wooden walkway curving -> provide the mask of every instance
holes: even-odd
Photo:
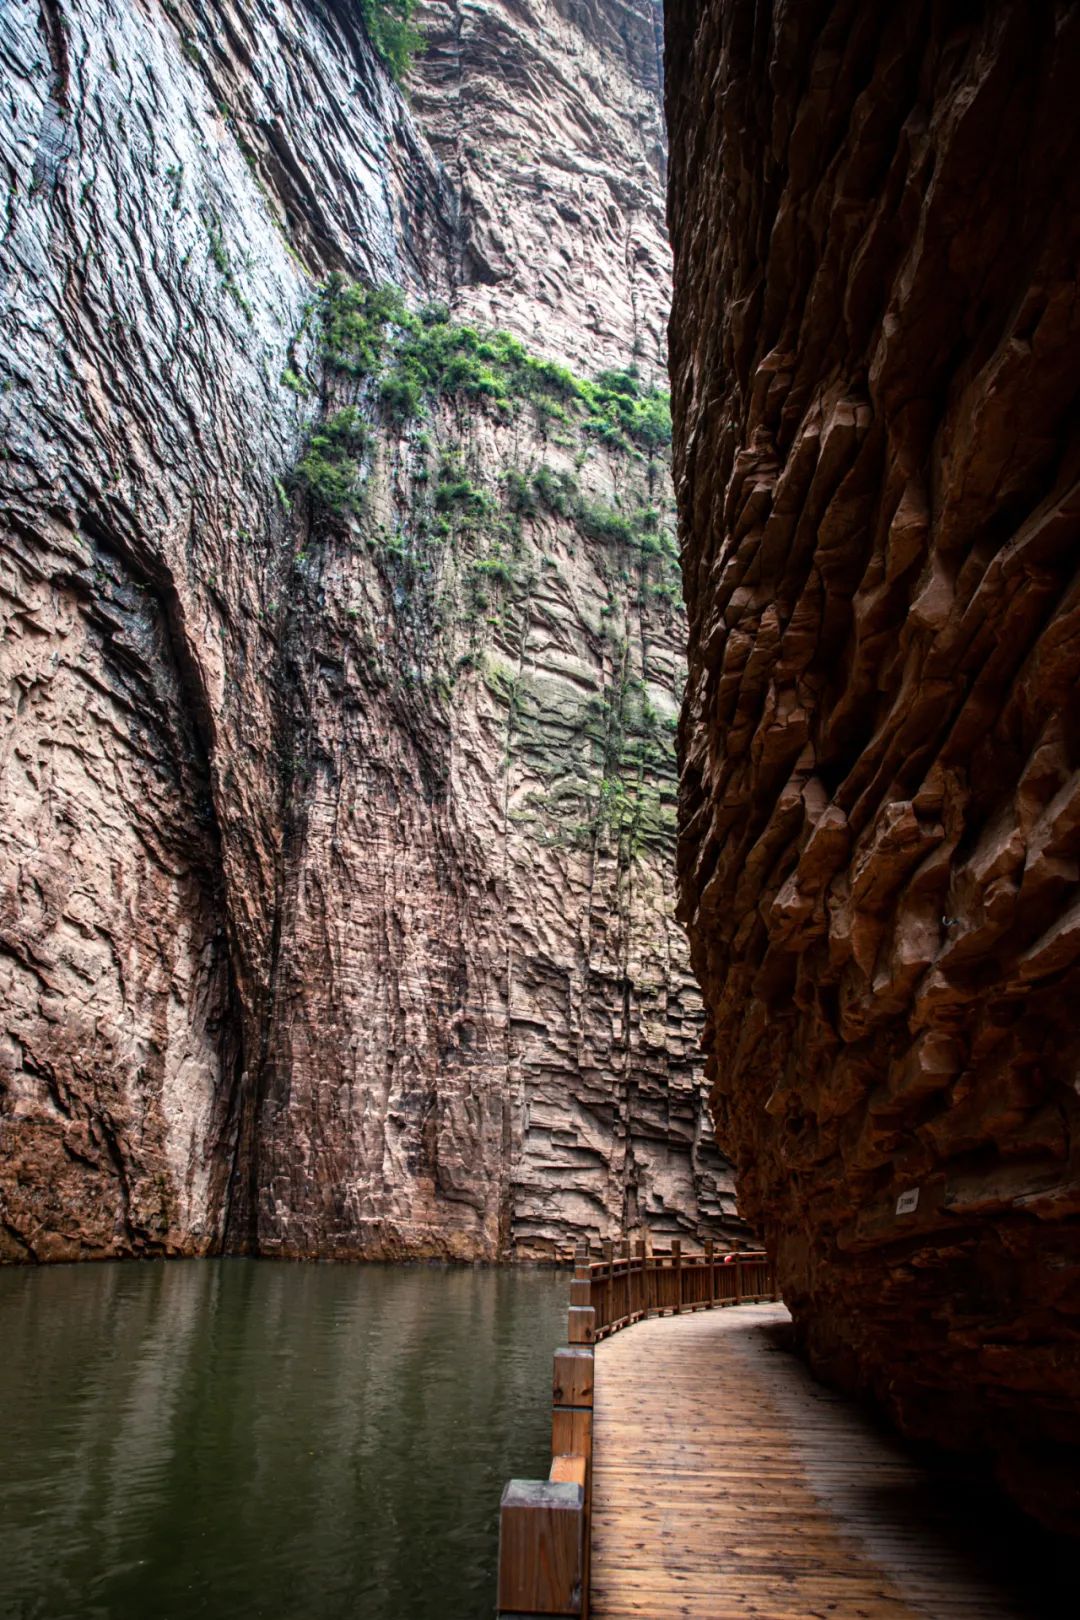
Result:
[[[765,1304],[641,1322],[597,1346],[593,1442],[591,1620],[748,1620],[1016,1620],[1046,1611],[1015,1605],[999,1578],[988,1578],[978,1567],[994,1529],[977,1523],[950,1522],[949,1492],[897,1443],[877,1432],[851,1403],[819,1386],[783,1345],[784,1306]]]

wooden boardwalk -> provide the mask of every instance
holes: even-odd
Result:
[[[949,1522],[951,1493],[900,1446],[874,1429],[851,1403],[819,1386],[782,1344],[785,1307],[767,1304],[640,1322],[597,1346],[593,1447],[591,1620],[671,1620],[916,1620],[1028,1620],[1045,1609],[1015,1606],[999,1571],[988,1579],[979,1538],[994,1540],[993,1526]]]

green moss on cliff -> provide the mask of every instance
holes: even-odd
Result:
[[[304,455],[297,466],[297,478],[319,504],[336,513],[343,514],[357,509],[360,471],[358,458],[368,446],[371,435],[356,406],[349,406],[331,416],[311,435]]]
[[[433,399],[451,397],[474,402],[508,415],[530,403],[545,424],[554,418],[580,426],[613,448],[650,452],[671,442],[670,396],[659,389],[642,387],[635,369],[603,372],[592,382],[575,376],[567,367],[534,356],[508,332],[452,323],[446,304],[435,303],[410,313],[397,287],[366,288],[335,275],[325,284],[322,307],[323,353],[331,369],[358,379],[375,378],[387,416],[399,425],[422,415]]]
[[[505,759],[531,783],[512,814],[536,841],[587,854],[605,852],[627,865],[671,839],[676,774],[670,714],[660,715],[634,670],[646,671],[660,707],[667,663],[649,650],[679,634],[670,617],[680,589],[671,508],[662,480],[670,423],[667,395],[643,385],[633,365],[584,380],[559,364],[534,357],[512,334],[453,323],[443,303],[411,310],[395,287],[365,288],[335,276],[324,286],[316,308],[324,420],[312,433],[296,471],[323,540],[361,551],[381,578],[350,637],[367,635],[379,653],[380,679],[406,703],[452,728],[448,697],[471,683],[481,728],[503,727]],[[599,683],[595,695],[583,698],[577,675],[539,674],[532,659],[545,646]],[[295,344],[288,361],[297,379],[302,377]]]
[[[386,65],[396,82],[402,82],[410,68],[414,57],[424,50],[424,35],[412,24],[418,0],[359,0],[361,16],[374,49]]]

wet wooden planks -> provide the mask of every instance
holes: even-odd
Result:
[[[591,1620],[670,1620],[745,1620],[1013,1620],[1030,1613],[984,1578],[957,1527],[943,1526],[933,1482],[902,1448],[873,1429],[854,1406],[816,1384],[778,1341],[788,1315],[782,1306],[762,1305],[639,1323],[597,1347],[592,1532]]]

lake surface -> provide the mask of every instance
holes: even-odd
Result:
[[[170,1620],[198,1615],[233,1620],[475,1620],[493,1613],[498,1501],[507,1476],[545,1477],[549,1460],[551,1352],[565,1335],[566,1274],[554,1272],[304,1265],[238,1260],[111,1264],[0,1271],[0,1615],[3,1620]]]

